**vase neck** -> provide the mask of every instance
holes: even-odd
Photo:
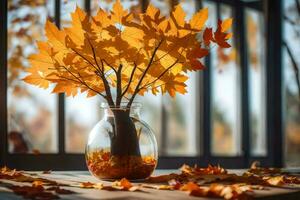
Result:
[[[102,102],[101,107],[104,111],[104,118],[113,117],[115,112],[125,112],[129,114],[131,118],[132,117],[135,117],[133,118],[139,119],[140,117],[141,104],[139,103],[133,103],[129,109],[127,106],[127,102],[124,102],[123,104],[122,102],[120,106],[112,107],[107,104],[108,103],[103,103]]]

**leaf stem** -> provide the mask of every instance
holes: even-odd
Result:
[[[127,105],[128,108],[130,108],[132,103],[133,103],[133,101],[137,94],[139,90],[139,88],[143,80],[152,64],[157,51],[160,47],[163,41],[163,39],[162,39],[155,48],[153,52],[150,60],[138,83],[132,96],[129,101]]]

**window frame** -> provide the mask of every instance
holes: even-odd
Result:
[[[211,96],[211,58],[209,55],[205,60],[207,69],[200,73],[200,78],[198,82],[200,88],[198,108],[200,114],[199,118],[198,137],[198,147],[201,148],[199,156],[159,156],[158,168],[177,168],[184,164],[197,164],[200,166],[206,166],[209,164],[222,164],[222,166],[229,168],[246,168],[255,160],[260,161],[262,165],[281,167],[283,166],[283,148],[282,89],[282,56],[281,52],[282,47],[281,43],[282,39],[282,0],[264,1],[255,1],[247,2],[239,0],[234,1],[228,0],[207,0],[218,5],[223,4],[233,7],[234,17],[237,25],[234,28],[234,33],[239,54],[238,62],[241,72],[241,85],[239,93],[241,120],[241,143],[242,154],[238,156],[214,156],[211,152],[211,134],[212,128],[211,111],[212,107]],[[0,33],[0,38],[1,44],[6,44],[0,46],[0,125],[0,146],[1,150],[0,155],[0,166],[5,165],[15,168],[21,168],[25,170],[43,170],[47,169],[60,170],[86,170],[85,159],[83,154],[66,153],[65,148],[65,99],[64,94],[58,94],[58,153],[44,154],[35,155],[31,154],[10,154],[8,151],[7,130],[7,1],[0,1],[1,28]],[[245,8],[247,7],[264,12],[267,26],[266,43],[266,116],[267,152],[266,156],[251,156],[250,151],[251,146],[250,142],[249,103],[249,78],[247,54],[245,16]],[[60,0],[55,0],[55,22],[58,27],[60,26]],[[85,0],[85,9],[89,14],[91,5],[90,0]],[[140,0],[143,10],[145,10],[147,4],[145,0]],[[164,117],[162,117],[162,131],[165,130],[166,123]],[[162,134],[162,144],[166,143],[166,134]],[[197,0],[198,4],[199,9],[201,6],[201,2]],[[164,109],[162,109],[162,116],[166,114]]]

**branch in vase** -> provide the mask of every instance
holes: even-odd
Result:
[[[161,78],[172,68],[178,63],[178,59],[176,59],[176,61],[171,65],[153,81],[149,83],[146,84],[140,88],[139,89],[140,92],[142,89],[148,88],[147,87],[152,85],[153,84]]]
[[[134,61],[134,66],[131,73],[128,83],[126,86],[126,87],[121,96],[123,97],[127,92],[130,87],[130,85],[133,79],[135,72],[137,68],[137,65]]]
[[[118,69],[116,74],[117,80],[117,93],[116,102],[116,106],[120,106],[122,97],[122,70],[123,66],[121,63]]]
[[[162,39],[155,48],[153,52],[150,60],[138,83],[136,87],[132,96],[127,105],[128,108],[130,108],[132,103],[138,92],[138,88],[139,88],[144,78],[152,64],[157,51],[158,51],[158,50],[161,45],[163,41],[163,39]]]

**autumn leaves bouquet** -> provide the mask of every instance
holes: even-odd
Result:
[[[121,109],[112,109],[113,118],[110,138],[111,146],[106,161],[111,163],[106,166],[113,168],[121,160],[123,169],[132,162],[137,167],[144,163],[140,151],[138,132],[130,113],[135,98],[139,95],[143,96],[146,92],[150,92],[155,95],[159,93],[167,93],[173,97],[178,93],[186,93],[187,72],[201,70],[205,68],[200,60],[209,54],[211,42],[223,48],[229,48],[228,39],[232,36],[228,31],[231,26],[232,20],[228,19],[218,22],[216,30],[205,26],[208,16],[208,9],[203,9],[193,15],[189,21],[185,20],[186,15],[181,6],[177,5],[168,17],[162,16],[159,10],[150,4],[145,12],[136,16],[124,9],[119,0],[113,6],[112,11],[105,11],[100,8],[95,16],[90,16],[78,7],[72,15],[72,22],[70,26],[59,30],[52,22],[47,21],[45,28],[47,40],[37,42],[38,52],[28,57],[32,66],[26,70],[30,74],[24,78],[25,82],[46,89],[50,84],[54,85],[53,93],[64,93],[68,96],[74,96],[80,92],[85,93],[90,97],[97,95],[101,96],[111,108],[123,108]]]

